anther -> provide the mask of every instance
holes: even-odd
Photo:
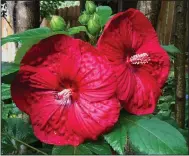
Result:
[[[148,54],[146,53],[141,53],[143,54],[138,54],[131,56],[130,61],[132,64],[145,64],[149,62],[150,60],[150,58]]]
[[[72,104],[71,103],[71,97],[72,93],[70,89],[66,89],[62,90],[62,91],[58,93],[59,99],[61,99],[61,104],[68,105]]]

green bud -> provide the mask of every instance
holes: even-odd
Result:
[[[94,2],[92,1],[86,1],[85,5],[85,9],[87,14],[93,14],[96,10],[96,6]]]
[[[79,22],[83,25],[87,25],[87,24],[89,20],[90,16],[85,13],[84,13],[80,16],[79,17]]]
[[[89,33],[92,35],[95,35],[100,32],[101,28],[100,23],[99,22],[92,19],[90,19],[87,25]]]
[[[50,28],[54,31],[60,31],[65,29],[66,28],[66,24],[63,18],[59,16],[54,16],[56,15],[52,16],[51,20],[50,21]]]
[[[96,13],[94,13],[92,18],[96,23],[100,23],[100,18],[98,14]]]

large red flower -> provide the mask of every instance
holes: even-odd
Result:
[[[157,35],[151,24],[145,16],[139,11],[135,9],[130,9],[124,12],[121,12],[112,17],[110,21],[106,25],[104,31],[99,39],[97,44],[97,48],[107,57],[112,64],[116,74],[117,78],[118,85],[117,90],[118,98],[123,101],[124,107],[128,112],[138,115],[147,114],[151,113],[154,111],[158,98],[161,94],[161,90],[168,76],[170,65],[169,57],[165,51],[161,47],[158,41]]]
[[[27,52],[22,61],[19,72],[11,86],[11,92],[13,100],[19,108],[30,116],[35,135],[43,142],[50,144],[61,145],[72,145],[76,146],[83,142],[86,139],[96,139],[102,133],[110,129],[116,122],[119,116],[120,106],[119,102],[115,96],[116,84],[116,79],[112,71],[105,58],[99,56],[98,52],[91,45],[64,35],[56,35],[45,39],[35,45]]]

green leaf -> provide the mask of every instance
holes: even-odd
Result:
[[[5,76],[10,74],[13,73],[17,72],[19,69],[19,65],[18,65],[14,63],[5,62],[1,62],[2,68],[2,75],[0,76]]]
[[[100,155],[111,155],[112,153],[111,149],[109,145],[103,141],[93,141],[95,142],[91,142],[85,143],[85,146],[89,148],[93,153]]]
[[[186,142],[184,138],[180,132],[175,128],[169,124],[154,117],[150,119],[148,118],[143,117],[143,116],[139,117],[131,115],[125,115],[121,117],[125,120],[125,125],[127,123],[129,140],[135,152],[142,154],[187,154],[187,149]]]
[[[36,38],[32,38],[32,40],[29,40],[23,41],[22,46],[17,50],[14,62],[16,64],[20,64],[20,63],[22,59],[26,53],[32,46],[40,41],[41,40]]]
[[[113,128],[111,132],[105,135],[104,136],[105,140],[109,143],[114,150],[120,154],[124,154],[124,151],[127,140],[127,128],[126,124],[123,124],[122,122],[118,122],[120,123],[117,123],[115,127]]]
[[[85,146],[87,145],[82,144],[76,147],[72,146],[54,146],[52,152],[53,155],[91,155],[93,154],[88,147]]]
[[[10,35],[6,37],[2,38],[1,46],[2,45],[3,45],[8,42],[22,42],[27,40],[31,40],[30,41],[35,38],[35,39],[39,39],[44,38],[49,35],[52,31],[49,28],[45,27],[41,27],[43,28],[30,29],[21,33]]]
[[[5,154],[16,154],[24,152],[26,152],[24,148],[26,144],[29,144],[37,141],[37,140],[33,134],[33,132],[31,126],[27,123],[25,123],[22,119],[18,118],[8,118],[10,119],[6,119],[6,121],[3,127],[4,127],[2,131],[2,153]]]
[[[103,27],[109,19],[112,13],[112,9],[108,6],[100,6],[96,8],[96,12],[99,16],[100,17],[100,21],[101,27]]]
[[[90,155],[94,154],[103,155],[110,155],[112,154],[110,146],[103,140],[104,141],[99,140],[97,141],[95,141],[87,142],[76,147],[72,146],[54,146],[52,152],[52,154],[57,155],[88,155],[86,154]]]
[[[170,45],[162,45],[162,48],[164,48],[164,50],[168,52],[169,55],[174,56],[176,52],[177,53],[181,53],[181,51],[176,47],[172,44]]]
[[[27,142],[27,144],[31,143],[35,141],[36,141],[36,139],[34,135],[33,136],[33,132],[31,126],[27,123],[26,123],[20,118],[10,118],[6,120],[7,122],[7,128],[6,126],[5,131],[4,133],[10,136],[12,136],[19,140],[26,142]]]
[[[1,86],[2,90],[1,91],[2,98],[1,96],[2,100],[3,100],[11,98],[10,89],[10,85],[2,83]]]

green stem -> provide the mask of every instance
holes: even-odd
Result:
[[[6,135],[10,137],[20,143],[38,152],[44,155],[48,155],[48,154],[42,151],[41,151],[38,149],[29,145],[26,143],[16,138],[5,133],[1,133],[4,135]]]
[[[76,147],[74,147],[74,156],[76,153]]]

